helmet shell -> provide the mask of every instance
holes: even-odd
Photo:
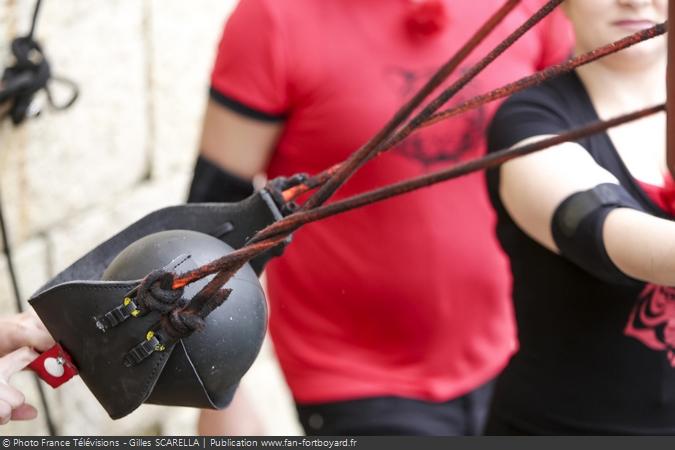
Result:
[[[174,347],[171,354],[146,402],[166,405],[187,406],[205,408],[221,408],[228,405],[238,382],[254,361],[261,347],[267,324],[267,309],[263,290],[255,273],[247,263],[226,285],[232,292],[226,301],[206,317],[206,328],[180,340]],[[190,270],[219,258],[233,251],[232,247],[220,240],[207,234],[188,230],[172,230],[154,233],[137,240],[115,257],[103,274],[103,280],[116,281],[141,279],[152,271],[166,266],[182,255],[190,255],[174,271],[179,273]],[[185,287],[183,298],[190,299],[214,277],[210,276]]]
[[[175,268],[178,273],[220,257],[241,246],[256,232],[280,218],[272,202],[263,189],[242,202],[176,205],[151,212],[101,243],[55,276],[30,297],[29,302],[54,338],[71,357],[82,379],[113,420],[129,414],[146,401],[161,404],[219,408],[227,405],[237,382],[253,361],[261,345],[266,328],[267,309],[261,287],[248,266],[243,266],[227,284],[233,290],[226,302],[207,317],[205,329],[167,347],[165,351],[156,351],[139,364],[128,367],[123,363],[128,352],[146,339],[147,332],[155,327],[162,316],[154,311],[128,319],[103,332],[99,327],[99,317],[121,307],[125,298],[150,271],[165,267],[178,256],[187,254],[191,257]],[[190,298],[201,286],[196,283],[193,287],[187,287],[183,295]]]

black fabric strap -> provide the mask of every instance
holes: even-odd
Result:
[[[255,109],[248,106],[216,90],[215,88],[211,87],[209,91],[209,95],[211,99],[220,105],[227,108],[232,111],[252,119],[267,122],[279,122],[285,120],[286,116],[283,114],[272,114]]]
[[[575,193],[564,200],[557,208],[552,219],[551,226],[552,235],[556,244],[562,255],[594,276],[607,282],[615,284],[631,285],[638,282],[622,272],[612,261],[607,253],[604,243],[603,232],[603,227],[605,219],[612,210],[618,208],[629,208],[643,211],[643,209],[620,184],[605,183],[585,191]]]
[[[131,299],[125,298],[125,302],[102,315],[94,318],[97,328],[104,332],[108,331],[111,328],[113,328],[131,317],[138,309],[136,304]]]
[[[197,160],[188,196],[188,203],[212,203],[219,202],[232,203],[240,201],[248,197],[254,193],[254,187],[251,181],[242,178],[222,168],[200,155]]]
[[[140,343],[133,348],[125,355],[123,363],[127,367],[132,367],[141,363],[156,351],[164,351],[164,346],[155,334]]]

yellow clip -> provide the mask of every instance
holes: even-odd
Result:
[[[125,296],[123,304],[124,306],[128,306],[131,302],[132,301],[131,298]],[[130,314],[134,317],[138,316],[140,314],[140,310],[136,308],[137,309],[132,310]]]
[[[156,351],[163,351],[165,350],[165,346],[163,344],[159,343],[154,347],[155,352]],[[150,341],[155,335],[155,334],[151,329],[146,335],[146,340]]]

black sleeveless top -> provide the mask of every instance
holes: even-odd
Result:
[[[675,289],[638,282],[628,277],[620,284],[611,284],[596,278],[571,262],[545,248],[526,235],[513,221],[504,208],[498,195],[499,173],[497,169],[487,173],[490,196],[498,216],[497,235],[510,260],[514,280],[513,293],[520,347],[497,383],[492,412],[496,417],[526,432],[538,434],[675,434]],[[555,134],[599,119],[587,93],[577,74],[571,73],[511,97],[498,111],[489,130],[488,144],[490,152],[509,147],[528,137],[549,134]],[[628,172],[607,134],[603,133],[579,141],[599,165],[611,172],[648,213],[663,217],[667,216],[645,194]]]

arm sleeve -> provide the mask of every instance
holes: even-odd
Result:
[[[521,141],[534,136],[559,134],[570,129],[571,125],[556,105],[555,98],[543,92],[545,88],[539,87],[513,96],[500,107],[493,119],[488,130],[488,152],[493,152],[511,147]]]
[[[259,120],[282,120],[289,107],[287,80],[287,60],[284,47],[284,37],[279,19],[266,0],[241,0],[227,22],[220,42],[216,59],[211,76],[210,96],[216,102],[235,111]]]
[[[568,122],[556,107],[554,100],[548,97],[543,86],[539,86],[515,95],[502,104],[493,118],[487,132],[487,146],[490,153],[509,148],[525,139],[535,136],[554,134],[558,134],[569,128]],[[504,209],[499,198],[500,166],[486,171],[486,179],[490,198],[493,205],[500,214],[508,214]]]

